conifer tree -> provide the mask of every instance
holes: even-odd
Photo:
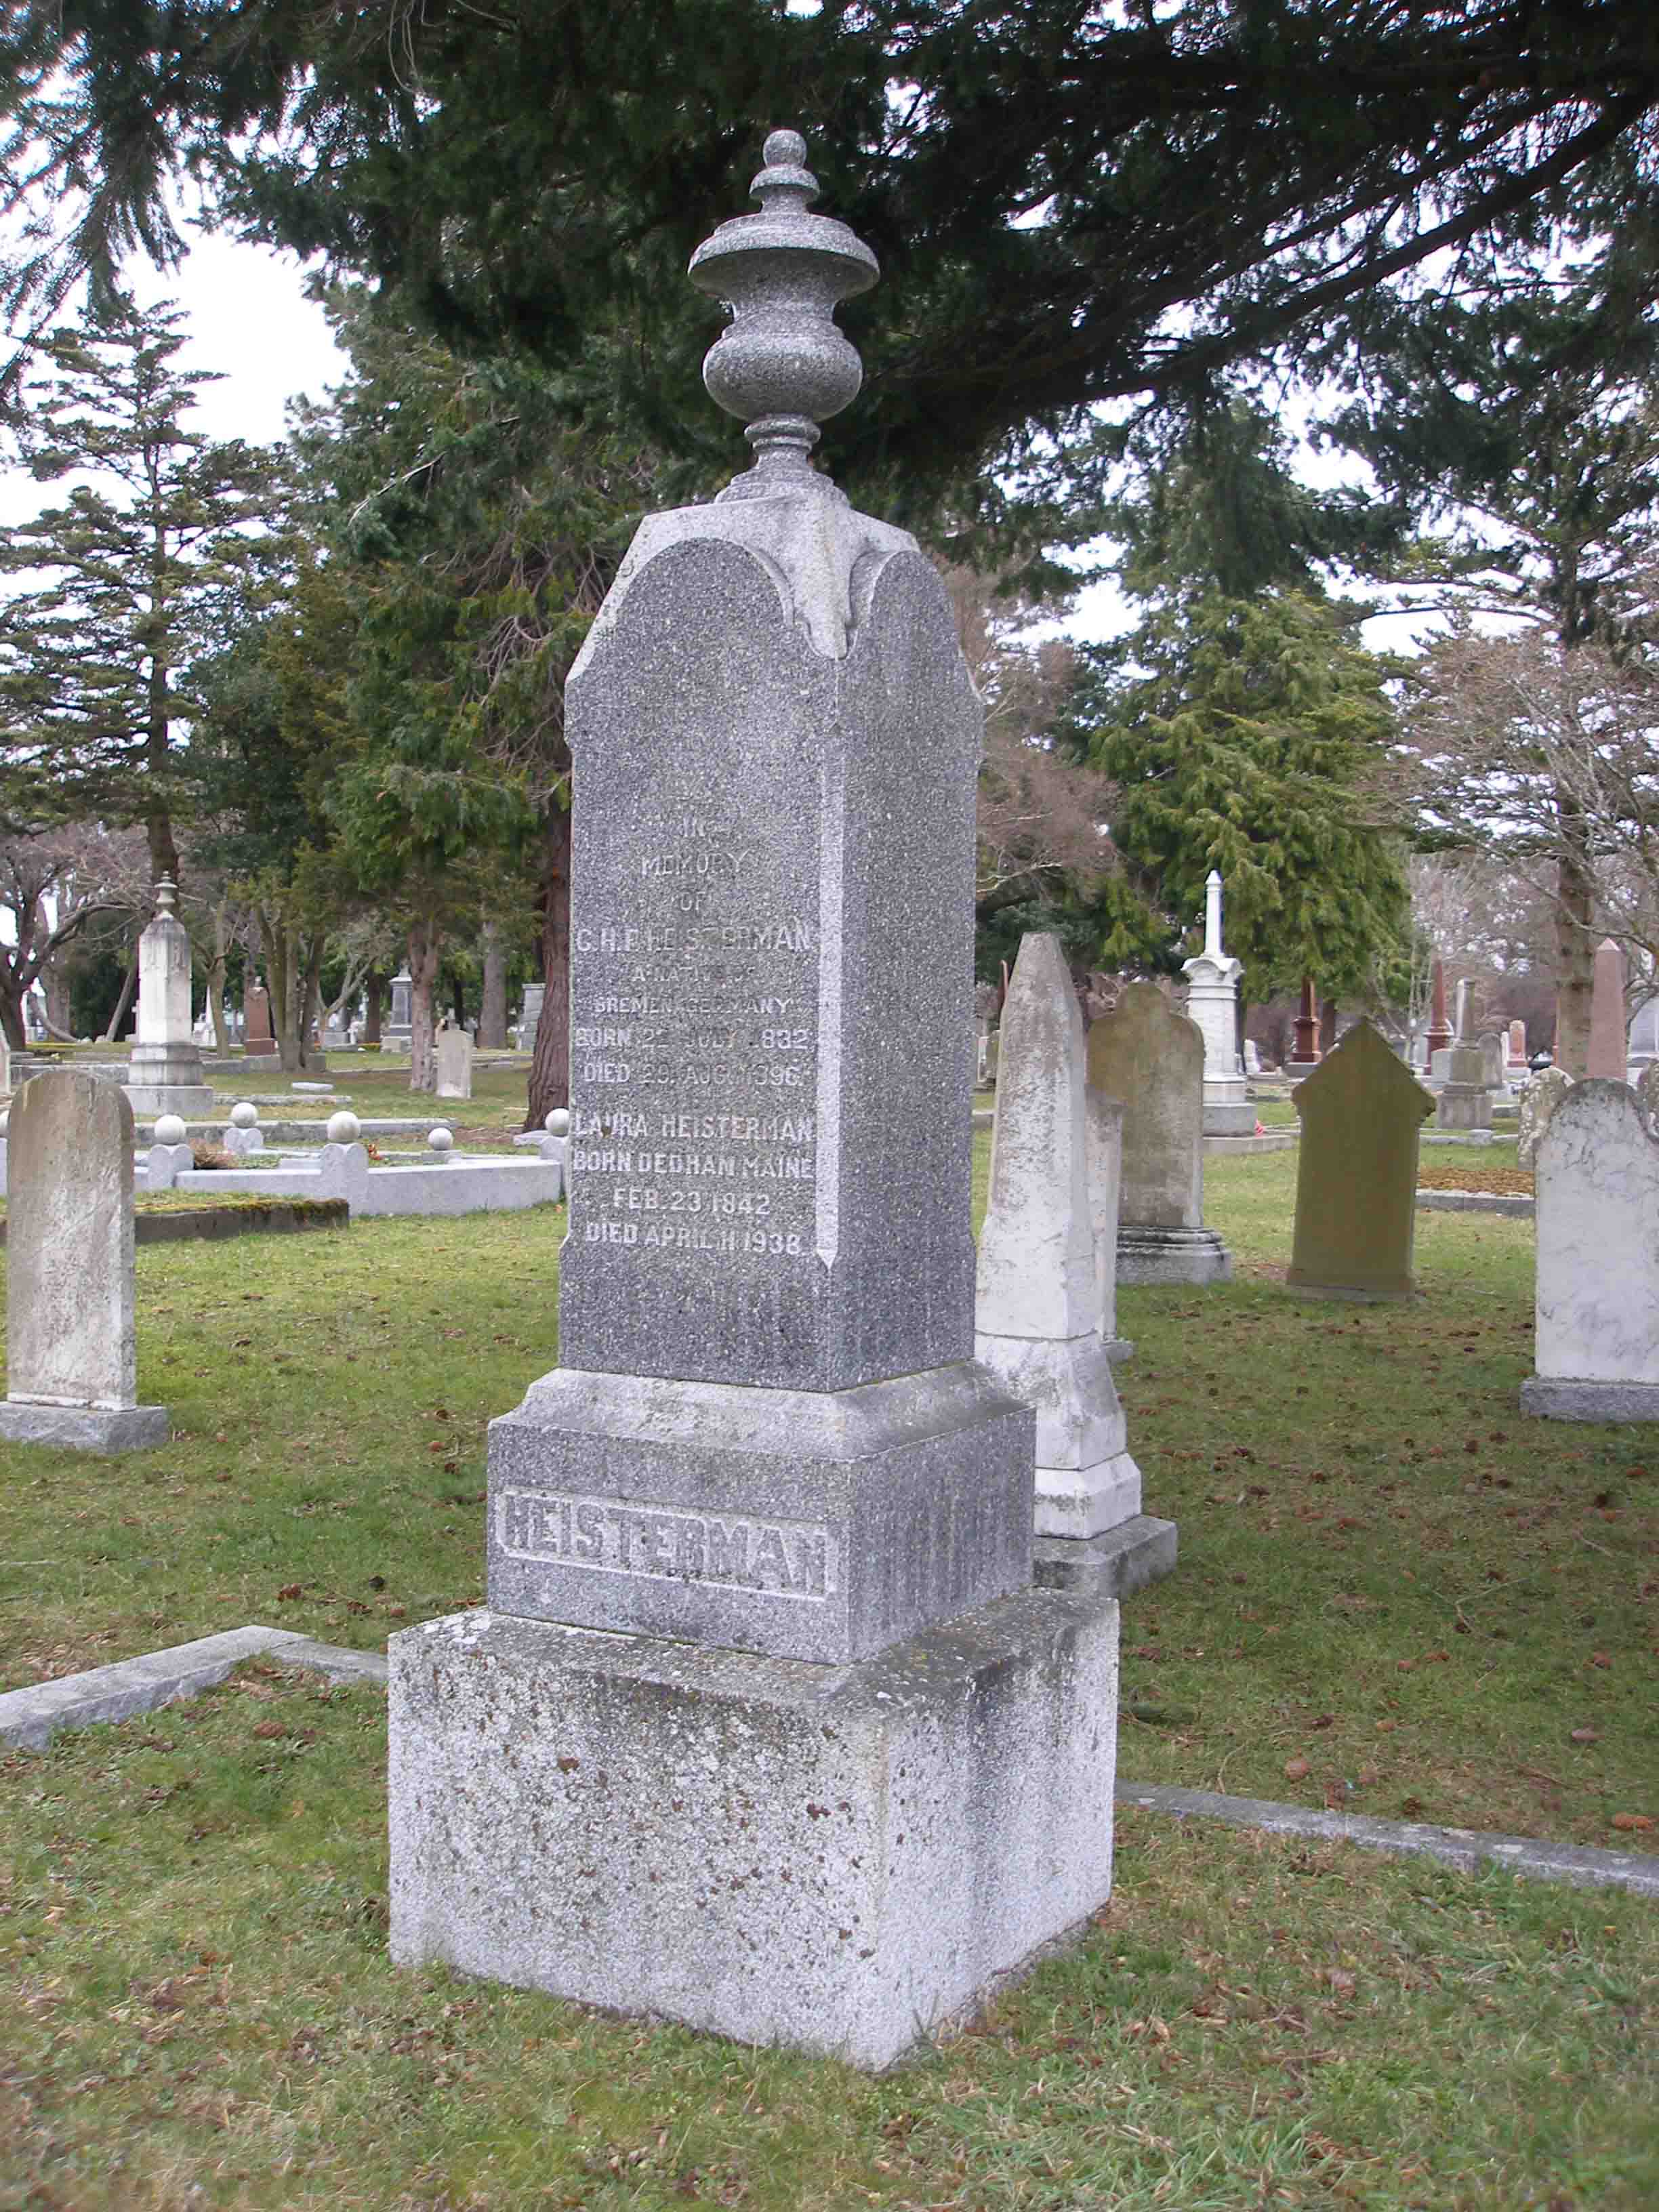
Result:
[[[199,702],[197,683],[204,662],[280,581],[288,554],[281,452],[212,441],[186,421],[196,392],[211,374],[181,367],[182,315],[168,305],[143,309],[117,297],[100,315],[55,332],[27,390],[16,439],[34,479],[67,488],[63,501],[0,533],[0,572],[18,580],[0,611],[0,794],[15,819],[103,819],[145,826],[152,877],[180,872],[174,817],[191,805],[180,738]]]

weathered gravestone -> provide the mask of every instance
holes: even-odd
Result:
[[[1294,1022],[1291,1048],[1285,1062],[1286,1072],[1299,1076],[1311,1071],[1321,1058],[1317,1005],[1314,982],[1311,977],[1304,977],[1301,987],[1298,1012]]]
[[[942,585],[907,534],[856,514],[807,459],[819,421],[854,396],[860,371],[830,310],[875,280],[874,258],[845,227],[806,213],[817,190],[797,136],[775,132],[756,188],[763,212],[722,227],[693,259],[695,280],[735,310],[704,371],[714,397],[748,420],[757,463],[713,505],[654,516],[639,532],[571,675],[573,1022],[604,1032],[573,1054],[570,1218],[561,1273],[561,1367],[491,1428],[489,1604],[393,1638],[389,1717],[392,1954],[878,2067],[1086,1915],[1109,1890],[1118,1608],[1100,1596],[1030,1588],[1034,1419],[973,1361],[974,1259],[969,1217],[974,808],[979,715]]]
[[[110,1454],[165,1443],[170,1433],[167,1408],[137,1404],[132,1110],[121,1087],[82,1072],[46,1073],[25,1083],[10,1109],[7,1134],[8,1395],[0,1409],[0,1438]]]
[[[1659,1060],[1644,1064],[1634,1086],[1639,1111],[1644,1125],[1650,1133],[1659,1135]]]
[[[204,1082],[201,1054],[191,1030],[191,951],[187,931],[175,915],[176,888],[165,876],[155,887],[156,915],[140,936],[136,1036],[125,1080],[134,1115],[149,1117],[170,1112],[187,1117],[211,1114],[214,1105],[213,1088]]]
[[[1058,937],[1044,933],[1023,938],[1002,1020],[1002,1049],[988,1207],[978,1245],[975,1357],[1036,1413],[1035,1528],[1037,1535],[1088,1539],[1140,1514],[1140,1474],[1127,1448],[1126,1428],[1103,1334],[1101,1280],[1090,1186],[1082,1017]]]
[[[1534,1167],[1537,1146],[1557,1107],[1574,1086],[1573,1078],[1560,1067],[1549,1067],[1532,1077],[1520,1094],[1517,1109],[1517,1164],[1522,1168]]]
[[[434,1041],[435,1097],[469,1100],[472,1095],[474,1045],[472,1036],[465,1030],[451,1026],[439,1030]]]
[[[1113,1012],[1093,1024],[1087,1037],[1087,1081],[1106,1096],[1121,1100],[1123,1108],[1117,1254],[1118,1283],[1206,1283],[1230,1279],[1231,1261],[1218,1235],[1202,1224],[1203,1038],[1195,1024],[1171,1009],[1156,984],[1142,981],[1126,988]]]
[[[243,1042],[246,1056],[261,1057],[276,1055],[278,1048],[274,1036],[269,992],[262,981],[256,979],[245,991]]]
[[[408,1051],[412,1046],[412,975],[405,966],[391,979],[390,1015],[381,1029],[382,1048]]]
[[[1536,1250],[1534,1374],[1520,1387],[1522,1410],[1552,1419],[1614,1422],[1659,1420],[1659,1144],[1645,1127],[1635,1093],[1625,1084],[1590,1078],[1576,1085],[1558,1105],[1538,1146],[1534,1164]]]
[[[1506,1049],[1505,1063],[1506,1072],[1512,1086],[1516,1086],[1526,1079],[1528,1070],[1525,1023],[1516,1017],[1509,1022],[1505,1034]]]
[[[526,984],[522,1003],[519,1026],[518,1049],[532,1054],[535,1052],[546,986],[541,981]]]
[[[1286,1284],[1301,1295],[1373,1301],[1410,1297],[1415,1287],[1412,1271],[1420,1123],[1435,1110],[1433,1100],[1371,1024],[1362,1020],[1351,1028],[1335,1050],[1297,1088],[1293,1100],[1302,1125],[1292,1255]]]
[[[1437,1054],[1449,1050],[1454,1040],[1454,1034],[1449,1020],[1444,962],[1437,957],[1432,963],[1431,1018],[1425,1042],[1429,1069],[1437,1080],[1443,1080],[1446,1070],[1436,1070],[1435,1062]]]
[[[1109,1358],[1116,1363],[1133,1355],[1133,1343],[1118,1336],[1116,1327],[1116,1258],[1121,1196],[1123,1102],[1110,1097],[1087,1081],[1085,1057],[1085,1109],[1086,1176],[1094,1247],[1100,1334]]]
[[[1510,1094],[1507,1068],[1508,1057],[1506,1032],[1495,1030],[1484,1032],[1479,1041],[1482,1060],[1482,1075],[1485,1086],[1495,1098],[1507,1098]]]
[[[1457,986],[1457,1039],[1449,1051],[1443,1082],[1437,1100],[1436,1116],[1438,1127],[1453,1130],[1490,1130],[1492,1124],[1492,1099],[1486,1083],[1486,1060],[1474,1034],[1474,985],[1465,978]]]

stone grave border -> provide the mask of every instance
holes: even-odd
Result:
[[[1346,1841],[1363,1849],[1431,1858],[1465,1873],[1495,1867],[1522,1878],[1621,1889],[1659,1900],[1659,1854],[1626,1852],[1330,1811],[1167,1785],[1145,1785],[1118,1780],[1114,1790],[1115,1804],[1183,1819],[1200,1818],[1312,1840]],[[388,1669],[384,1655],[332,1645],[293,1631],[253,1624],[0,1695],[0,1745],[43,1752],[58,1729],[119,1722],[187,1699],[217,1684],[246,1659],[264,1656],[317,1672],[335,1682],[361,1681],[385,1689]]]

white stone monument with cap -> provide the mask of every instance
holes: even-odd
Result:
[[[201,1054],[193,1035],[191,1019],[191,952],[188,933],[176,915],[176,887],[165,875],[155,887],[156,915],[140,936],[136,1035],[124,1084],[135,1116],[146,1119],[170,1112],[185,1118],[208,1116],[214,1109],[214,1092],[204,1078]]]
[[[1224,952],[1222,937],[1223,878],[1212,868],[1206,878],[1206,932],[1203,951],[1182,964],[1188,981],[1187,1014],[1197,1024],[1204,1038],[1202,1134],[1206,1136],[1249,1136],[1255,1132],[1255,1111],[1248,1100],[1245,1077],[1237,1044],[1238,987],[1243,963]]]
[[[907,533],[860,514],[809,459],[819,423],[855,397],[862,373],[832,308],[877,281],[875,257],[848,228],[820,216],[801,138],[775,131],[753,189],[762,211],[722,225],[693,258],[692,281],[733,313],[704,368],[709,392],[746,423],[757,462],[713,502],[644,522],[570,676],[567,723],[574,765],[569,1214],[559,1284],[561,1366],[491,1426],[486,1606],[398,1634],[390,1645],[390,1893],[392,1955],[881,2068],[1086,1918],[1109,1892],[1119,1608],[1099,1591],[1033,1587],[1034,1416],[975,1362],[970,1210],[974,807],[981,717],[940,580]]]

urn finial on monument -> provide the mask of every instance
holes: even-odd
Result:
[[[805,165],[805,143],[795,131],[779,130],[764,141],[764,165],[750,185],[763,212],[725,222],[693,254],[688,274],[696,288],[727,303],[733,320],[704,359],[704,385],[720,406],[743,420],[757,457],[754,469],[732,489],[734,496],[774,495],[790,488],[823,487],[808,457],[820,434],[818,425],[853,401],[863,383],[860,357],[832,319],[836,303],[868,289],[879,279],[876,257],[848,227],[808,211],[820,188]]]

